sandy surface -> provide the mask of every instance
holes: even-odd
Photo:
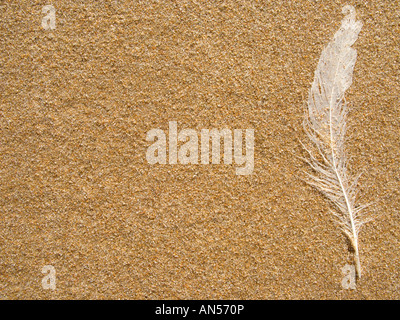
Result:
[[[364,26],[354,47],[358,52],[353,84],[346,97],[350,106],[347,148],[350,172],[364,171],[360,184],[361,202],[377,201],[369,210],[378,217],[360,232],[360,250],[363,275],[355,290],[342,289],[342,268],[353,260],[347,241],[334,224],[329,213],[331,206],[319,193],[299,179],[306,166],[297,156],[305,156],[298,139],[305,139],[302,122],[305,103],[321,51],[340,26],[344,1],[106,1],[53,1],[57,19],[55,31],[46,31],[41,27],[43,1],[0,1],[0,267],[0,298],[8,299],[400,299],[400,214],[399,171],[400,7],[397,1],[352,1]],[[226,128],[255,130],[255,167],[252,176],[235,176],[234,165],[149,165],[145,156],[147,148],[146,133],[153,128],[168,129],[168,121],[178,121],[178,129]],[[52,264],[56,270],[56,290],[43,290],[41,268]]]

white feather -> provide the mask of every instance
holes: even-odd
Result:
[[[346,127],[347,106],[345,100],[345,92],[352,85],[353,71],[357,56],[356,50],[351,47],[355,42],[363,24],[355,19],[355,9],[351,6],[344,6],[343,13],[348,15],[343,19],[340,29],[336,33],[332,41],[324,48],[318,64],[308,101],[308,115],[304,123],[307,134],[315,147],[316,153],[308,150],[311,158],[308,162],[315,172],[315,175],[309,175],[311,184],[323,193],[335,206],[334,214],[343,232],[348,236],[354,249],[357,275],[361,278],[361,269],[358,245],[358,235],[361,227],[366,221],[362,215],[362,211],[366,206],[356,206],[356,188],[358,177],[351,180],[346,167],[346,156],[344,148]]]

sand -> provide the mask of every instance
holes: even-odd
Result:
[[[360,202],[377,201],[368,210],[377,217],[360,232],[360,252],[363,275],[355,290],[342,288],[342,268],[354,260],[348,242],[331,219],[331,204],[317,191],[298,178],[307,167],[298,157],[305,156],[299,141],[306,138],[302,124],[307,97],[321,52],[341,24],[343,1],[50,1],[56,9],[56,30],[45,30],[41,27],[43,1],[0,2],[0,234],[0,298],[7,299],[400,299],[400,197],[399,186],[400,114],[398,100],[400,89],[400,5],[395,1],[350,1],[364,26],[354,47],[358,53],[353,83],[346,96],[349,106],[347,145],[350,172],[365,172],[360,180]],[[190,128],[197,130],[205,128],[255,129],[254,174],[241,176],[235,174],[235,165],[150,165],[146,159],[146,133],[156,127],[167,131],[169,121],[177,121],[179,129]],[[42,286],[42,267],[50,264],[56,269],[56,290],[45,290]]]

